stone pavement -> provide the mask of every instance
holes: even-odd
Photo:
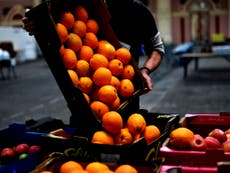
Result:
[[[189,64],[187,79],[183,79],[183,68],[179,66],[174,66],[166,59],[152,76],[154,83],[154,89],[147,94],[141,96],[141,108],[147,109],[151,112],[168,113],[177,113],[182,116],[187,113],[217,113],[223,111],[230,111],[230,62],[220,58],[221,59],[204,59],[200,61],[200,67],[198,71],[194,71],[194,61]],[[70,112],[67,106],[64,98],[44,59],[40,58],[38,60],[22,64],[16,66],[16,71],[18,75],[18,79],[0,80],[0,129],[8,127],[9,124],[15,122],[24,122],[32,118],[36,120],[45,117],[51,117],[63,120],[64,124],[69,122]]]
[[[230,62],[225,59],[222,58],[218,59],[205,59],[199,60],[199,67],[198,71],[195,71],[194,66],[194,61],[190,62],[188,70],[188,77],[185,79],[183,79],[183,74],[184,72],[182,67],[178,67],[171,70],[156,83],[154,89],[149,93],[141,97],[141,103],[142,107],[147,109],[153,112],[176,113],[182,116],[188,113],[217,113],[225,111],[230,111]]]

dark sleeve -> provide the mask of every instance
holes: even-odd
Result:
[[[143,42],[145,50],[145,52],[148,54],[146,55],[151,55],[151,54],[154,50],[159,52],[162,54],[164,54],[165,53],[163,43],[160,34],[156,25],[155,20],[153,16],[149,10],[144,6],[142,6],[142,10],[143,10],[142,14],[143,14],[142,18],[144,18],[141,20],[142,24],[141,27],[144,27],[143,32]]]

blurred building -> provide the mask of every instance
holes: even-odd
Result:
[[[163,0],[149,0],[149,7],[154,14],[156,18],[159,29],[164,40],[165,41],[170,43],[171,42],[177,44],[183,43],[189,41],[201,41],[208,40],[212,41],[224,39],[229,39],[230,33],[230,0]]]
[[[1,0],[0,3],[0,42],[12,42],[14,50],[17,52],[16,59],[18,64],[19,63],[24,62],[29,60],[33,60],[37,58],[39,53],[39,48],[38,48],[35,40],[34,37],[29,36],[27,32],[23,29],[22,17],[24,16],[26,7],[27,8],[31,8],[36,5],[40,3],[40,1],[38,0]]]
[[[229,39],[230,33],[230,0],[141,0],[147,5],[154,15],[156,19],[159,30],[160,31],[164,41],[168,43],[180,44],[185,42],[192,41],[214,40]],[[0,0],[0,27],[22,28],[23,26],[21,19],[24,15],[25,9],[30,8],[39,4],[43,0]],[[22,45],[15,42],[16,50],[18,45]],[[5,37],[2,37],[3,33],[0,33],[1,36],[0,39],[3,39]],[[13,39],[12,35],[8,37]],[[20,32],[15,30],[14,30],[14,32]]]

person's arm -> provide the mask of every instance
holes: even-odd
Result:
[[[141,67],[141,72],[146,82],[147,86],[146,92],[151,91],[153,88],[153,82],[150,75],[153,72],[157,69],[161,62],[165,53],[163,42],[161,38],[160,34],[157,30],[156,25],[155,26],[155,31],[157,31],[155,35],[149,38],[145,43],[145,49],[147,52],[148,57],[143,65],[142,69]]]
[[[140,69],[143,77],[144,77],[146,83],[147,89],[145,90],[146,94],[147,92],[152,90],[153,88],[153,82],[150,75],[153,72],[158,68],[162,60],[165,53],[163,42],[161,38],[160,32],[158,30],[154,17],[150,11],[144,5],[140,5],[140,6],[139,10],[143,12],[139,13],[142,15],[140,20],[139,20],[141,24],[138,26],[142,27],[138,29],[143,32],[142,33],[143,39],[144,49],[147,56],[147,58],[143,65]],[[145,20],[141,20],[141,19],[145,18]]]
[[[151,57],[148,57],[143,65],[142,69],[141,67],[141,72],[146,82],[147,86],[147,91],[145,92],[151,91],[153,88],[153,84],[150,74],[157,69],[157,68],[160,64],[162,60],[162,54],[157,51],[153,51],[151,55],[149,56]]]

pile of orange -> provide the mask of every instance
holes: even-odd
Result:
[[[60,164],[59,173],[138,173],[137,169],[133,166],[129,164],[123,164],[119,165],[115,168],[110,168],[107,164],[100,162],[96,161],[87,163],[88,164],[84,165],[78,162],[73,160],[69,160]],[[53,173],[55,172],[51,171],[45,170],[47,171],[40,171],[40,173]]]
[[[57,33],[62,43],[60,50],[60,54],[64,65],[68,71],[71,80],[74,86],[80,88],[91,108],[100,117],[102,117],[104,113],[115,110],[119,107],[122,101],[133,95],[135,88],[132,80],[136,74],[133,66],[131,63],[131,54],[127,48],[115,48],[110,42],[104,39],[100,40],[98,36],[100,31],[99,24],[96,20],[90,17],[87,10],[84,6],[78,5],[71,11],[62,11],[59,19],[56,23],[56,27]]]
[[[92,138],[91,142],[97,144],[107,144],[111,145],[116,144],[130,144],[136,141],[141,138],[144,138],[147,144],[149,144],[156,140],[156,139],[160,137],[161,133],[159,128],[155,125],[147,125],[145,118],[140,114],[138,113],[134,113],[130,115],[125,123],[124,122],[121,115],[118,112],[114,111],[109,111],[102,116],[102,124],[104,128],[104,130],[96,131],[92,137]]]
[[[133,64],[131,62],[131,52],[126,48],[122,47],[117,49],[107,40],[99,38],[99,23],[90,17],[86,8],[83,6],[78,5],[73,11],[63,11],[59,20],[56,24],[57,32],[62,43],[60,50],[60,54],[62,58],[63,63],[66,68],[74,86],[79,88],[82,92],[91,109],[94,111],[101,120],[104,130],[96,132],[92,139],[92,143],[113,144],[129,144],[144,136],[148,144],[160,136],[160,132],[157,127],[147,126],[145,120],[141,114],[132,114],[125,124],[121,115],[116,111],[120,106],[121,102],[133,95],[135,90],[133,80],[135,76],[135,72]]]

